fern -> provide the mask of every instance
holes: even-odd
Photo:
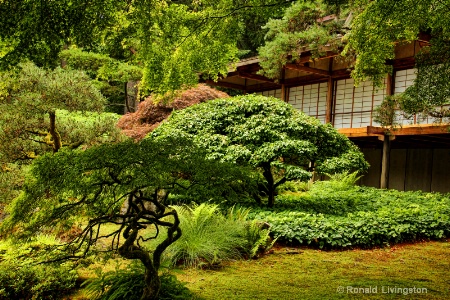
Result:
[[[94,300],[136,300],[140,299],[145,285],[144,280],[144,269],[142,265],[138,263],[131,263],[127,269],[121,269],[117,266],[115,271],[104,273],[99,268],[97,271],[97,277],[86,281],[83,284],[85,293],[88,298]],[[158,299],[162,300],[185,299],[192,299],[192,294],[173,274],[165,273],[160,276],[161,282],[161,287]]]

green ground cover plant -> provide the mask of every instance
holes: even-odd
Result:
[[[31,299],[35,300],[48,299],[61,299],[62,295],[67,295],[75,288],[78,277],[77,271],[73,269],[73,265],[69,263],[52,263],[44,264],[40,263],[46,258],[45,253],[51,252],[53,248],[60,242],[52,236],[46,235],[39,235],[25,243],[17,244],[12,239],[0,241],[0,300],[19,299]]]
[[[450,196],[436,193],[412,192],[402,192],[394,190],[382,190],[374,188],[355,186],[343,180],[333,180],[314,183],[308,192],[285,192],[277,197],[277,207],[270,209],[257,207],[249,202],[241,204],[246,207],[253,207],[248,217],[270,223],[272,232],[280,241],[297,244],[303,244],[321,248],[370,247],[392,243],[425,239],[440,239],[450,236]]]

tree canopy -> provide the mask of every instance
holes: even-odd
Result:
[[[49,71],[37,67],[31,63],[25,63],[15,70],[0,75],[3,87],[0,91],[0,105],[2,112],[0,119],[0,159],[5,162],[31,159],[47,151],[57,152],[62,146],[77,147],[83,144],[90,145],[103,141],[112,141],[119,137],[118,130],[113,127],[118,118],[111,114],[102,115],[94,114],[83,114],[79,112],[101,111],[105,103],[105,99],[86,74],[80,71],[69,71],[59,68]]]
[[[269,206],[273,206],[276,187],[289,180],[307,180],[311,177],[314,170],[323,173],[334,173],[354,168],[363,170],[368,167],[361,152],[344,136],[340,134],[330,125],[323,125],[316,119],[297,111],[291,106],[277,99],[254,95],[248,95],[231,98],[218,99],[195,105],[180,111],[174,112],[168,120],[151,133],[152,138],[163,138],[180,136],[192,139],[208,152],[208,159],[235,163],[241,165],[250,165],[260,170],[266,181],[267,188],[269,192]]]
[[[288,2],[272,0],[244,0],[196,1],[145,0],[125,1],[110,0],[96,1],[95,5],[87,1],[15,1],[5,0],[0,3],[0,41],[4,42],[1,60],[4,66],[20,62],[24,58],[30,59],[40,66],[54,66],[58,64],[58,54],[65,46],[76,45],[90,51],[106,54],[118,59],[128,59],[142,64],[143,76],[142,89],[161,94],[178,89],[184,85],[191,85],[198,82],[198,74],[215,79],[221,74],[226,75],[229,63],[237,60],[238,54],[237,41],[245,30],[243,26],[251,11],[264,15],[263,20],[274,13],[279,14],[277,7],[285,7]]]

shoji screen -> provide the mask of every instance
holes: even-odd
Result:
[[[275,90],[271,90],[258,93],[256,94],[261,94],[261,95],[269,97],[270,96],[281,99],[281,89],[277,89]]]
[[[408,87],[412,85],[414,80],[416,76],[417,69],[406,69],[408,70],[403,70],[395,72],[395,89],[394,93],[401,93],[405,91]],[[407,120],[400,112],[398,114],[402,125],[403,124],[430,124],[435,122],[439,122],[439,120],[434,118],[430,117],[423,118],[423,117],[414,116]],[[450,105],[446,105],[441,108],[449,109]]]
[[[293,87],[289,89],[289,98],[288,103],[292,105],[295,108],[302,111],[306,114],[317,118],[323,123],[325,123],[326,111],[326,103],[328,86],[328,82],[324,82],[324,83]]]
[[[357,87],[354,86],[354,80],[350,78],[350,79],[337,80],[334,93],[335,97],[334,112],[334,118],[333,123],[335,128],[354,128],[377,125],[373,120],[373,111],[376,106],[380,105],[386,94],[384,88],[375,88],[370,81],[363,82]]]
[[[405,70],[397,71],[395,72],[394,89],[394,94],[396,94],[404,92],[408,87],[412,85],[414,80],[416,77],[416,69],[409,69]],[[413,117],[409,119],[405,118],[401,112],[397,113],[399,123],[403,125],[411,124],[415,124],[418,121],[420,122],[418,123],[428,123],[428,120],[419,120],[415,117]]]

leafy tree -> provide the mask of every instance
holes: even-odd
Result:
[[[2,0],[0,4],[0,40],[7,41],[9,48],[1,60],[3,66],[21,62],[25,58],[31,60],[41,66],[56,66],[58,54],[65,45],[76,44],[82,46],[92,46],[98,43],[106,29],[114,26],[118,21],[120,11],[126,11],[132,1],[108,0],[101,0],[93,2],[88,0],[81,0],[77,1],[67,0],[54,1],[50,0]]]
[[[179,89],[186,85],[197,84],[200,72],[205,77],[217,79],[220,74],[227,75],[228,64],[237,60],[240,53],[237,45],[251,51],[257,47],[261,37],[258,27],[273,15],[279,15],[282,9],[294,1],[264,0],[208,0],[202,1],[190,0],[186,1],[170,0],[137,0],[131,1],[105,0],[97,1],[93,4],[86,0],[73,2],[68,0],[58,1],[43,0],[17,1],[5,0],[0,3],[0,40],[9,42],[0,51],[6,53],[0,59],[4,66],[18,63],[24,58],[28,58],[40,66],[55,67],[58,63],[58,54],[65,47],[75,45],[89,51],[105,54],[120,60],[131,60],[142,64],[143,72],[142,88],[148,92],[162,94]],[[248,31],[245,25],[252,25],[252,30]]]
[[[93,85],[89,77],[79,71],[68,71],[58,68],[53,71],[48,71],[41,69],[30,63],[20,65],[19,69],[1,75],[3,87],[0,91],[0,105],[2,112],[0,119],[0,158],[4,161],[8,162],[31,159],[42,153],[50,150],[57,153],[63,146],[75,148],[83,144],[90,145],[104,141],[111,141],[118,138],[118,130],[114,127],[118,117],[111,114],[100,115],[94,114],[68,113],[79,111],[99,111],[104,107],[105,99]]]
[[[112,58],[107,55],[87,51],[77,48],[72,48],[61,51],[59,56],[64,63],[65,68],[84,71],[93,79],[96,86],[109,101],[105,108],[109,111],[121,114],[125,111],[128,112],[136,110],[138,93],[137,91],[139,82],[142,77],[142,69],[138,66],[117,60]],[[129,98],[134,98],[134,101],[129,101]],[[135,92],[130,95],[130,90]],[[132,88],[129,88],[130,84]]]
[[[168,120],[152,132],[152,136],[158,138],[174,137],[181,136],[193,139],[197,144],[208,152],[208,159],[231,162],[241,165],[250,165],[260,170],[265,179],[269,197],[268,205],[273,207],[276,187],[287,181],[296,179],[305,180],[310,178],[314,170],[323,173],[334,173],[353,168],[364,170],[368,167],[361,152],[344,136],[340,134],[330,125],[322,125],[317,119],[309,117],[277,99],[253,95],[248,95],[233,98],[212,100],[207,102],[192,106],[180,111],[175,111]]]
[[[72,241],[65,245],[61,253],[52,260],[79,259],[95,251],[92,245],[104,238],[112,238],[111,246],[98,252],[113,251],[125,258],[138,260],[145,266],[145,285],[141,299],[157,299],[160,287],[158,272],[163,251],[181,236],[180,223],[177,212],[166,205],[169,193],[175,186],[180,187],[187,193],[220,193],[227,188],[227,181],[236,181],[240,172],[234,165],[204,159],[205,153],[190,142],[183,139],[166,139],[157,141],[146,139],[139,143],[129,141],[122,143],[97,146],[84,151],[78,150],[71,151],[64,149],[54,154],[47,154],[34,161],[23,192],[9,207],[10,215],[2,224],[3,232],[13,232],[19,237],[26,239],[29,235],[48,230],[61,222],[69,222],[83,214],[89,219],[88,224]],[[167,235],[153,250],[147,249],[146,241],[157,238],[163,228],[167,229]],[[101,230],[105,224],[117,225],[114,229],[106,232]]]
[[[314,59],[324,55],[328,49],[337,51],[343,44],[340,38],[348,31],[344,27],[345,23],[345,19],[340,18],[339,13],[335,19],[327,22],[318,22],[319,19],[332,13],[337,11],[341,6],[328,5],[325,1],[317,0],[319,1],[296,1],[290,7],[285,10],[284,15],[281,19],[272,19],[263,27],[268,30],[265,39],[265,44],[259,48],[259,56],[261,60],[260,64],[262,68],[261,73],[271,78],[280,78],[282,68],[285,64],[299,59],[301,54],[307,49],[311,51]],[[348,8],[346,11],[348,15]]]

